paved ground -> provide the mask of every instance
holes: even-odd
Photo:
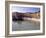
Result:
[[[25,30],[39,30],[40,28],[40,22],[35,21],[37,22],[33,21],[16,21],[18,22],[13,22],[12,25],[12,31],[16,31]]]

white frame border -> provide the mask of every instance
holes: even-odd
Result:
[[[41,5],[26,5],[22,4],[24,5],[20,4],[10,4],[9,7],[10,11],[9,9],[10,18],[9,22],[10,22],[9,26],[10,30],[9,29],[9,34],[21,34],[32,33],[43,33],[43,6]],[[12,33],[12,21],[11,21],[12,19],[11,15],[12,17],[12,12],[11,14],[12,10],[11,12],[11,6],[21,6],[26,7],[24,6],[29,7],[39,7],[40,9],[40,13],[41,17],[40,20],[40,30],[36,30],[26,31],[13,31]]]

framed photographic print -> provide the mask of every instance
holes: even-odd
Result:
[[[45,11],[44,7],[45,9],[44,3],[37,3],[25,2],[11,1],[6,1],[6,5],[5,9],[6,11],[5,16],[6,14],[6,20],[5,18],[6,22],[5,24],[6,24],[5,28],[6,27],[5,31],[7,32],[5,32],[6,34],[4,35],[9,36],[16,36],[14,37],[19,36],[26,36],[39,35],[44,35],[45,33],[45,28],[44,30],[45,26]]]

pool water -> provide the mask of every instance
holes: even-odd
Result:
[[[19,31],[30,30],[40,30],[40,22],[34,21],[18,21],[14,22],[13,20],[12,25],[12,31]]]

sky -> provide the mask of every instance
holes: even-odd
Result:
[[[28,13],[26,12],[33,13],[37,12],[41,9],[40,8],[32,7],[22,7],[16,6],[14,7],[13,5],[12,10],[12,11],[24,13]]]

